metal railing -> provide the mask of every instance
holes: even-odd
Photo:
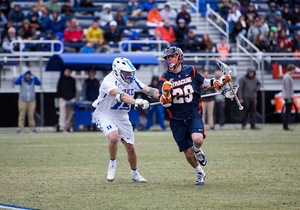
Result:
[[[161,45],[165,44],[167,46],[165,47],[170,47],[170,43],[168,41],[162,40],[152,40],[146,39],[144,40],[125,40],[118,42],[119,47],[119,51],[122,53],[127,52],[132,52],[132,44],[136,43],[141,44],[148,45],[152,43],[154,44],[158,44],[158,50],[156,51],[151,51],[151,53],[156,54],[154,55],[158,56],[162,54],[164,49]],[[122,47],[124,44],[128,44],[128,51],[124,51],[122,48]],[[149,51],[139,51],[139,53],[149,53]]]
[[[11,53],[14,54],[18,54],[18,56],[37,56],[35,55],[44,56],[51,56],[55,54],[59,54],[63,53],[64,49],[64,45],[61,41],[57,40],[13,40],[10,44]],[[14,45],[16,44],[23,45],[27,43],[30,44],[50,44],[51,46],[51,50],[49,51],[23,51],[21,46],[20,48],[19,46],[19,50],[14,50]],[[60,49],[59,51],[55,51],[55,44],[59,44],[60,45]]]

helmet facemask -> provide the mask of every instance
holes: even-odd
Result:
[[[183,63],[183,54],[181,49],[177,47],[168,47],[164,52],[163,57],[165,65],[168,70],[169,71],[173,71]],[[175,59],[174,63],[169,64],[171,63],[168,62],[168,57],[172,55],[175,55]]]
[[[135,79],[135,73],[136,69],[135,68],[130,61],[126,58],[116,58],[112,64],[113,74],[118,81],[124,85],[130,85]]]

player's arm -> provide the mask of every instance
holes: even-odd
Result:
[[[230,76],[231,75],[226,75],[228,76],[221,76],[221,78],[217,79],[214,78],[208,79],[205,78],[202,85],[200,87],[204,89],[211,89],[216,88],[214,89],[220,90],[227,82],[231,82],[232,80]]]
[[[135,99],[128,94],[124,92],[120,89],[118,88],[114,88],[108,93],[111,95],[115,97],[118,102],[123,102],[125,103],[134,105],[136,109],[139,105],[140,106],[144,109],[148,109],[150,106],[149,102],[147,100],[139,99]]]
[[[151,87],[145,85],[143,89],[141,91],[147,95],[147,96],[159,99],[159,90],[155,88]]]

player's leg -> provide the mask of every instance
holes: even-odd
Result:
[[[209,101],[211,102],[208,102],[207,112],[208,118],[208,122],[211,130],[214,130],[214,121],[213,117],[214,105],[215,102],[213,101]]]
[[[27,106],[28,103],[24,101],[18,100],[19,117],[18,124],[18,133],[22,133],[22,131],[24,127],[25,121],[25,117],[27,108],[28,104]]]
[[[107,135],[108,141],[108,147],[110,159],[110,161],[107,174],[107,180],[111,182],[115,179],[115,174],[117,166],[116,161],[117,152],[118,146],[118,141],[119,137],[118,132],[119,131],[115,130],[111,132]]]
[[[36,107],[36,100],[34,100],[28,103],[28,122],[31,132],[35,132],[35,125],[34,114]]]
[[[66,131],[66,122],[67,110],[66,112],[67,106],[66,107],[67,102],[62,98],[59,98],[59,129],[62,131]]]

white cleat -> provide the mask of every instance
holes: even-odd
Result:
[[[113,182],[115,178],[116,166],[117,165],[112,165],[111,167],[111,164],[108,168],[107,175],[106,174],[107,179],[109,182]]]
[[[132,176],[133,181],[141,183],[147,183],[147,181],[148,180],[144,179],[138,172],[133,175]]]

